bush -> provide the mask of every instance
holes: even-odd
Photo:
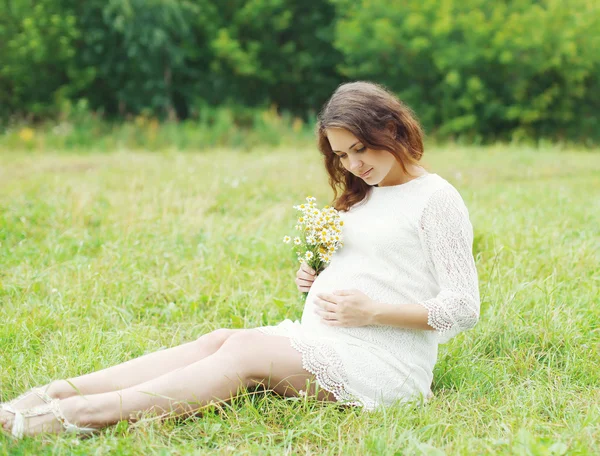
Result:
[[[336,0],[340,17],[337,24],[335,45],[344,55],[343,74],[349,78],[377,80],[391,88],[416,110],[426,127],[441,136],[467,136],[471,138],[506,139],[526,137],[576,138],[583,140],[600,135],[596,126],[600,115],[600,3],[583,0],[564,2],[560,0],[492,2],[481,0],[412,0],[401,2],[378,0],[355,2]]]
[[[76,42],[81,35],[72,11],[65,3],[54,0],[41,0],[34,2],[20,0],[12,2],[1,2],[0,10],[0,118],[12,115],[34,118],[56,115],[61,101],[71,96],[75,88],[89,78],[89,72],[75,66]]]
[[[399,3],[386,0],[235,0],[223,3],[215,0],[92,0],[74,3],[63,0],[16,0],[0,5],[0,118],[39,120],[68,116],[68,107],[83,103],[89,110],[113,120],[142,115],[162,120],[189,119],[202,123],[216,106],[226,106],[218,115],[225,115],[229,106],[235,106],[237,120],[255,114],[243,114],[241,106],[263,110],[275,104],[281,117],[286,112],[306,120],[318,110],[337,86],[345,80],[366,79],[385,84],[413,107],[429,132],[440,138],[464,138],[473,141],[537,138],[588,141],[600,139],[600,52],[600,3],[587,0],[517,0],[490,2],[483,0],[407,0]],[[275,141],[265,130],[259,135],[269,142]],[[232,120],[218,120],[223,126]]]

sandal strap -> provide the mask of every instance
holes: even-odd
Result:
[[[0,410],[15,414],[16,412],[16,408],[15,410],[11,403],[2,403],[4,404],[0,404]]]
[[[88,434],[99,430],[95,428],[80,427],[76,425],[69,422],[64,415],[60,408],[58,399],[52,399],[50,403],[47,404],[47,409],[46,413],[49,411],[53,413],[56,418],[62,425],[66,432],[71,433],[79,433]],[[44,409],[46,407],[41,405],[40,409]]]
[[[32,389],[32,392],[36,394],[42,400],[47,403],[51,402],[54,399],[45,392],[41,387],[36,387]]]
[[[25,420],[22,414],[19,412],[15,410],[15,415],[13,424],[11,432],[12,435],[18,439],[20,439],[23,437],[25,428]]]
[[[60,409],[58,400],[56,400],[51,403],[51,410],[54,414],[58,421],[62,424],[65,429],[67,429],[74,426],[74,425],[69,422],[64,415],[61,409]]]
[[[24,433],[25,426],[25,422],[23,414],[17,410],[9,403],[1,404],[0,410],[7,411],[10,413],[14,414],[14,419],[11,431],[12,436],[18,439],[22,438]]]
[[[9,411],[15,414],[15,419],[12,432],[15,437],[22,438],[25,428],[25,418],[29,418],[49,414],[47,413],[52,413],[67,433],[84,434],[90,434],[99,430],[95,428],[88,428],[76,426],[67,420],[59,406],[60,399],[52,399],[50,402],[24,411],[20,412],[11,407]]]
[[[91,434],[98,431],[100,429],[80,427],[73,424],[68,421],[60,408],[58,399],[52,399],[50,402],[24,411],[19,411],[9,404],[2,404],[1,408],[15,415],[12,428],[11,433],[15,438],[20,439],[24,436],[25,427],[25,419],[37,416],[45,415],[51,412],[54,416],[68,433],[83,434]]]
[[[0,405],[11,404],[15,404],[30,395],[35,394],[46,403],[50,402],[53,398],[48,395],[45,390],[41,387],[34,387],[29,390],[23,393],[17,397],[8,402],[1,404]]]

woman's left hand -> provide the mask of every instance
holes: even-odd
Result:
[[[315,311],[322,319],[323,323],[330,326],[355,327],[373,324],[376,311],[376,303],[361,291],[357,290],[343,290],[330,293],[318,293],[313,301],[316,306]]]

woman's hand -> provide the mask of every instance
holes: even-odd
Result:
[[[317,275],[316,272],[305,263],[302,263],[298,271],[297,272],[295,282],[300,292],[308,292],[310,289]]]
[[[321,293],[317,294],[313,301],[316,306],[315,312],[321,317],[324,324],[331,326],[354,327],[364,326],[374,324],[377,310],[377,303],[359,290],[343,290],[330,293]]]

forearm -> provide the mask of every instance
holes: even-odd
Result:
[[[397,305],[382,303],[376,303],[373,318],[374,324],[400,327],[404,328],[430,330],[435,329],[428,325],[428,309],[419,304],[411,304]]]

